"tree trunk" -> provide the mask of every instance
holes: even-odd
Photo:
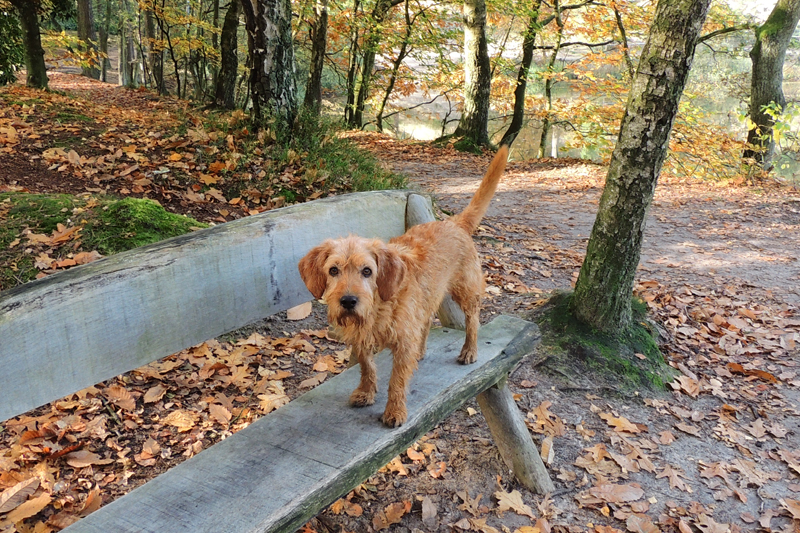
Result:
[[[291,21],[291,0],[242,0],[247,30],[252,42],[249,52],[251,57],[250,87],[253,106],[253,119],[255,128],[259,128],[267,116],[275,117],[286,125],[293,123],[297,110],[297,97]]]
[[[552,110],[552,84],[553,86],[552,75],[555,68],[555,64],[560,50],[563,37],[564,25],[562,20],[558,0],[553,4],[556,11],[556,20],[558,28],[555,44],[546,70],[549,75],[546,77],[544,90],[547,107],[546,111],[543,121],[542,119],[540,142],[538,153],[538,157],[547,157],[547,143],[553,121]],[[558,153],[551,153],[551,157],[556,157]]]
[[[27,73],[27,86],[42,89],[48,89],[48,80],[44,58],[44,51],[42,47],[38,17],[35,6],[32,6],[30,0],[10,0],[18,14],[22,31],[25,50],[25,61]]]
[[[356,80],[358,75],[359,31],[359,25],[356,20],[359,15],[360,4],[360,0],[353,0],[352,30],[350,35],[348,71],[346,85],[347,97],[344,112],[344,121],[350,127],[354,126],[354,118],[356,91]]]
[[[148,57],[150,69],[153,80],[153,85],[161,96],[167,94],[163,74],[163,56],[162,51],[157,42],[156,31],[155,16],[153,8],[154,2],[149,4],[150,8],[145,11],[145,33],[148,43]]]
[[[638,265],[647,212],[652,200],[660,170],[667,153],[669,137],[694,54],[697,38],[708,11],[710,0],[659,0],[648,40],[643,50],[621,125],[619,137],[611,159],[605,187],[601,197],[598,213],[587,247],[587,253],[576,284],[573,300],[573,311],[578,319],[604,333],[616,334],[626,330],[631,323],[631,301],[635,272]]]
[[[486,20],[486,7],[485,0],[465,0],[463,6],[464,34],[465,34],[464,59],[465,86],[464,91],[464,109],[454,136],[462,137],[474,146],[485,146],[489,144],[488,129],[488,117],[490,98],[491,82],[490,63],[488,53],[488,45],[485,32]]]
[[[81,67],[83,76],[89,77],[95,79],[100,79],[100,72],[95,63],[97,54],[96,44],[97,40],[92,0],[77,0],[78,38],[82,43],[81,50],[88,58],[88,64],[85,56]]]
[[[314,5],[314,17],[310,24],[311,56],[309,72],[303,106],[310,110],[319,110],[321,106],[322,94],[322,78],[327,41],[328,15],[328,0],[317,0]]]
[[[379,0],[373,10],[370,21],[370,26],[364,39],[363,54],[361,64],[361,77],[350,126],[362,128],[364,122],[363,118],[366,100],[369,95],[375,62],[383,31],[381,27],[391,9],[402,2],[402,0]]]
[[[106,6],[103,23],[99,30],[99,48],[102,55],[101,61],[101,65],[100,79],[105,82],[107,81],[107,73],[110,66],[110,60],[108,56],[108,41],[110,28],[111,10],[111,0],[106,0]]]
[[[752,123],[747,139],[749,146],[742,156],[747,159],[753,159],[758,165],[767,170],[771,168],[775,149],[775,145],[772,133],[775,118],[766,112],[764,108],[772,103],[777,104],[783,110],[786,102],[782,86],[783,80],[783,68],[786,52],[795,28],[800,18],[800,0],[779,0],[765,22],[755,30],[755,43],[750,53],[752,65],[751,94],[749,117]]]
[[[525,101],[527,86],[528,76],[534,53],[535,40],[539,26],[539,11],[541,4],[541,0],[534,0],[534,2],[526,31],[524,35],[522,61],[519,68],[517,82],[514,93],[514,102],[513,113],[511,123],[504,134],[500,144],[511,146],[519,132],[521,131],[524,119],[525,109]]]
[[[226,13],[222,28],[220,45],[221,49],[221,67],[216,79],[215,96],[215,105],[227,109],[233,109],[235,105],[235,90],[238,66],[238,57],[237,53],[238,43],[237,37],[239,22],[240,0],[232,0]]]

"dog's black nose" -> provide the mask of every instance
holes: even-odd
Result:
[[[340,298],[340,304],[344,309],[352,311],[356,306],[358,299],[356,296],[346,295]]]

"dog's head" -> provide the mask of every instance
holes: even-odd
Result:
[[[349,322],[360,323],[368,319],[374,308],[376,297],[383,301],[389,301],[399,289],[406,272],[406,267],[398,253],[382,241],[351,236],[346,238],[326,241],[311,250],[299,263],[298,267],[303,281],[314,297],[318,299],[324,296],[329,308],[329,318],[334,324],[343,325]]]

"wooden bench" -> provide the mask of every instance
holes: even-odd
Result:
[[[296,268],[299,258],[322,240],[352,233],[386,239],[404,232],[407,225],[434,219],[428,199],[403,191],[352,194],[272,211],[126,252],[0,293],[0,421],[310,300]],[[522,483],[541,493],[554,490],[504,379],[539,339],[537,326],[517,318],[500,316],[479,330],[479,362],[466,366],[455,363],[464,335],[457,328],[460,313],[445,304],[439,315],[445,327],[431,331],[427,355],[413,379],[408,399],[409,421],[393,431],[379,423],[391,361],[389,353],[378,356],[381,395],[373,406],[356,410],[348,406],[348,397],[358,380],[358,368],[350,369],[67,528],[68,532],[294,531],[328,505],[357,486],[457,408],[476,395],[502,455]]]

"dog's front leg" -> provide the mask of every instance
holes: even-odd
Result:
[[[369,351],[361,347],[351,346],[352,355],[356,357],[360,365],[361,372],[361,376],[359,385],[350,396],[350,402],[353,407],[362,407],[374,404],[377,387],[377,376],[376,367],[373,354]]]
[[[393,427],[400,427],[407,419],[406,397],[408,385],[421,355],[419,351],[421,339],[406,341],[393,349],[393,366],[388,389],[388,401],[383,415],[381,419],[386,426]]]

